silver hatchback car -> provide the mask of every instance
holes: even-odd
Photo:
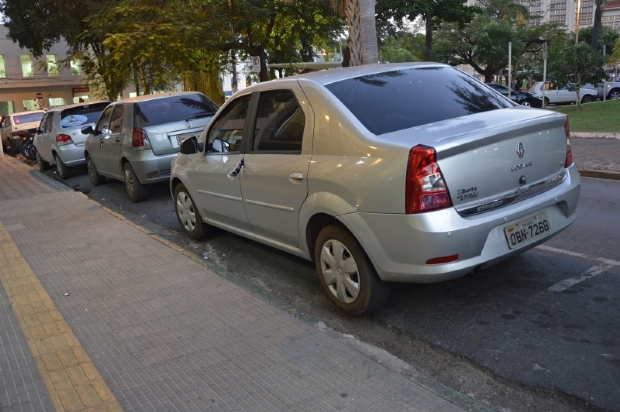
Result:
[[[85,143],[84,154],[91,183],[96,186],[104,182],[106,176],[124,181],[130,200],[137,202],[144,200],[148,196],[145,185],[168,180],[170,176],[170,163],[179,151],[179,143],[187,137],[200,135],[219,107],[203,94],[198,92],[175,92],[141,96],[113,103],[103,112],[94,129],[90,126],[83,128],[83,132],[90,134]]]
[[[447,65],[428,63],[367,66],[311,73],[254,85],[232,96],[220,110],[200,137],[186,139],[172,165],[171,189],[179,224],[190,237],[202,238],[213,225],[314,261],[320,283],[335,305],[354,315],[379,309],[388,298],[389,282],[437,282],[462,276],[520,254],[559,233],[575,220],[581,181],[572,159],[566,115],[520,106],[496,93],[477,80]]]
[[[34,137],[34,145],[36,149],[36,157],[40,170],[48,170],[50,162],[55,164],[59,175],[64,179],[70,176],[73,167],[85,164],[84,151],[85,141],[88,135],[82,133],[81,129],[86,126],[93,126],[110,102],[106,101],[79,103],[49,110],[43,117]]]

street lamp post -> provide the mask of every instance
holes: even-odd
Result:
[[[575,45],[579,44],[578,43],[578,38],[580,21],[581,11],[581,0],[577,0],[576,20],[575,27],[575,38],[576,36]]]

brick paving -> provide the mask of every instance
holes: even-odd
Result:
[[[417,372],[402,374],[363,354],[347,343],[278,309],[185,256],[108,213],[81,193],[65,190],[52,181],[37,177],[29,167],[5,156],[0,163],[0,221],[21,254],[124,410],[232,411],[321,410],[460,411],[458,404],[477,405],[474,401],[447,389],[440,394],[421,384]],[[8,374],[9,383],[41,399],[39,410],[49,410],[50,404],[39,379],[37,388],[25,388],[18,375]],[[0,398],[0,410],[12,410],[9,405],[19,404],[19,396],[12,393]],[[14,355],[22,370],[34,375],[31,358]],[[24,347],[24,334],[14,333],[10,340]],[[4,178],[10,174],[18,185]],[[478,404],[476,410],[489,410]]]

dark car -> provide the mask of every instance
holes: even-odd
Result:
[[[515,103],[526,106],[530,106],[536,108],[542,108],[542,100],[536,96],[528,92],[526,92],[511,90],[511,95],[510,97]],[[486,85],[508,98],[508,88],[502,85],[491,83]]]

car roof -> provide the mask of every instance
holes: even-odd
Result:
[[[91,102],[86,102],[78,103],[67,105],[56,107],[52,109],[48,110],[49,111],[61,111],[72,108],[79,107],[90,106],[95,104],[106,103],[112,103],[109,101],[95,101]]]
[[[352,67],[318,71],[281,78],[283,79],[295,79],[299,80],[304,79],[312,80],[325,85],[335,82],[358,77],[392,71],[407,69],[427,67],[452,67],[444,64],[428,62],[419,62],[415,63],[403,63],[381,64],[375,64]],[[279,81],[280,79],[274,80]]]
[[[114,103],[135,102],[139,102],[152,99],[161,98],[177,95],[193,95],[201,93],[197,91],[185,91],[183,92],[169,92],[144,95],[139,96],[121,100],[120,102],[116,102]]]
[[[29,111],[17,112],[9,114],[8,116],[16,116],[28,114],[35,113],[46,113],[46,111],[44,110],[33,110]]]

